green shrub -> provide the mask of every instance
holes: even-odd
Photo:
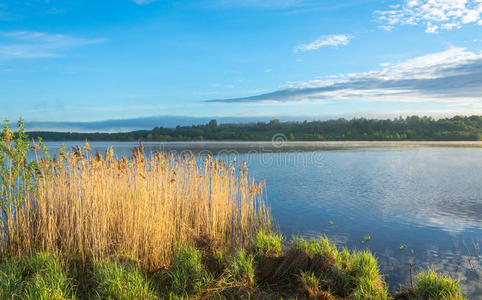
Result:
[[[110,260],[103,260],[103,261],[93,263],[92,279],[96,286],[93,298],[102,299],[157,299],[150,283],[141,272],[135,266],[128,264],[122,264],[116,261]]]
[[[201,262],[202,260],[202,252],[194,247],[189,246],[182,249],[174,254],[173,260],[168,274],[170,279],[171,292],[178,295],[185,295],[190,293],[197,292],[204,286],[206,286],[212,279],[210,275],[204,268]]]
[[[0,266],[0,295],[2,299],[61,299],[74,298],[71,282],[67,275],[62,269],[61,263],[58,258],[47,253],[39,253],[30,257],[23,257],[16,259],[9,259]]]
[[[438,274],[431,268],[426,272],[422,272],[417,275],[417,279],[416,292],[417,296],[421,299],[431,299],[435,300],[442,299],[465,299],[462,294],[459,285],[459,280],[452,279],[450,276],[443,274]]]
[[[240,283],[245,284],[251,287],[254,285],[255,273],[254,258],[241,249],[236,252],[231,259],[228,266],[227,270],[228,278],[232,281]]]
[[[264,231],[259,231],[255,237],[252,241],[252,246],[255,256],[260,257],[268,256],[270,257],[274,257],[282,255],[283,245],[283,239],[282,235],[277,234],[273,233],[267,233]]]

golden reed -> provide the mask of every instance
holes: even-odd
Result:
[[[231,249],[247,245],[254,232],[270,226],[269,212],[264,203],[262,186],[248,176],[246,166],[242,165],[236,170],[234,165],[208,157],[203,160],[192,155],[176,155],[165,153],[144,154],[143,147],[135,148],[130,159],[118,158],[110,147],[104,155],[90,153],[90,147],[87,142],[84,148],[77,147],[70,153],[63,153],[51,160],[37,160],[38,169],[35,178],[36,191],[19,211],[22,216],[22,223],[11,227],[22,234],[9,234],[16,240],[8,251],[19,254],[47,251],[59,254],[66,258],[75,257],[85,261],[91,258],[102,258],[109,255],[121,255],[135,260],[145,271],[154,271],[167,265],[171,260],[173,251],[185,245],[192,244],[199,239],[208,239]]]

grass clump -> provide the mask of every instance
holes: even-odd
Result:
[[[346,269],[352,277],[354,287],[350,294],[352,299],[388,299],[388,293],[376,260],[370,251],[353,251],[349,257],[347,265],[350,266]]]
[[[335,244],[330,242],[326,236],[318,238],[313,238],[309,240],[299,237],[294,237],[292,243],[292,249],[304,252],[311,257],[318,257],[327,258],[333,261],[333,264],[338,258],[339,252]]]
[[[228,279],[233,282],[236,282],[244,286],[253,287],[255,282],[255,267],[254,258],[250,255],[245,252],[242,248],[233,255],[231,259],[227,268]]]
[[[443,274],[437,274],[431,267],[428,271],[419,273],[417,277],[416,291],[415,292],[417,299],[429,299],[433,300],[446,299],[465,299],[461,292],[459,285],[459,280],[456,280],[447,275]]]
[[[75,298],[73,292],[71,281],[63,269],[59,258],[47,253],[38,253],[32,256],[27,256],[15,259],[7,259],[0,267],[0,299],[66,299]]]
[[[310,298],[313,298],[318,296],[320,284],[320,279],[312,272],[306,272],[302,271],[300,274],[300,281],[303,288],[306,292]]]
[[[102,261],[93,263],[92,277],[91,279],[96,286],[90,299],[157,299],[155,292],[146,276],[133,265],[131,264],[123,264],[115,260],[106,259]]]
[[[279,256],[283,254],[283,239],[282,235],[274,233],[269,233],[262,230],[257,233],[255,237],[252,241],[252,246],[255,256],[260,257],[275,257]]]
[[[190,246],[183,248],[179,251],[175,253],[171,266],[168,272],[170,291],[177,295],[185,295],[199,292],[202,288],[207,286],[212,279],[209,273],[207,272],[202,264],[202,252],[194,247]]]
[[[306,240],[300,237],[294,237],[290,249],[287,254],[285,260],[278,269],[281,270],[279,278],[285,276],[292,277],[297,273],[302,279],[302,285],[304,286],[309,278],[314,279],[314,275],[319,281],[320,292],[326,293],[323,297],[334,296],[353,299],[388,299],[388,292],[385,283],[379,269],[377,261],[373,255],[367,251],[357,251],[339,250],[335,243],[330,242],[328,238],[325,236],[315,239]],[[309,288],[308,295],[314,288]]]

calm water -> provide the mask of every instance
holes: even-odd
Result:
[[[430,265],[455,277],[460,277],[463,290],[474,299],[482,299],[482,254],[478,250],[482,242],[482,148],[448,147],[421,147],[407,146],[387,147],[347,146],[343,144],[299,143],[275,147],[268,143],[146,143],[144,148],[155,151],[182,151],[188,149],[197,152],[211,153],[229,160],[246,161],[251,175],[257,179],[266,181],[266,197],[280,230],[289,237],[294,234],[313,237],[325,234],[341,246],[361,249],[370,248],[376,255],[393,291],[401,284],[409,285],[409,260],[413,261],[415,270],[423,269]],[[112,144],[119,155],[129,155],[134,143],[103,143],[90,143],[95,150],[103,151]],[[60,143],[46,143],[53,152],[60,147]],[[361,243],[366,235],[372,237],[369,242]],[[69,148],[74,143],[66,143]]]

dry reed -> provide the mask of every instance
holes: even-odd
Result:
[[[90,146],[86,143],[84,148],[77,147],[70,153],[63,153],[51,160],[37,160],[37,173],[34,177],[36,190],[16,213],[22,214],[22,223],[9,227],[18,234],[11,234],[13,240],[6,252],[20,254],[42,251],[57,253],[66,258],[78,257],[83,261],[93,258],[103,258],[109,255],[125,256],[136,261],[145,271],[155,271],[170,263],[174,251],[185,245],[194,244],[197,239],[209,239],[230,249],[247,246],[254,233],[270,226],[270,216],[263,200],[262,186],[249,177],[245,165],[236,170],[234,165],[208,157],[203,160],[192,155],[176,155],[165,153],[144,154],[142,146],[135,148],[130,159],[118,158],[110,147],[104,155],[90,153]]]

